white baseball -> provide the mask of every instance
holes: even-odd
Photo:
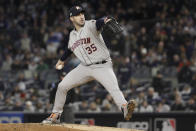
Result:
[[[57,68],[59,70],[61,70],[63,67],[63,65],[58,65]]]

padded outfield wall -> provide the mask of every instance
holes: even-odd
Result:
[[[116,127],[120,128],[137,129],[148,131],[162,131],[166,130],[171,131],[169,130],[176,131],[196,131],[196,113],[182,112],[184,113],[177,112],[174,112],[170,113],[134,113],[133,118],[129,121],[125,121],[121,113],[74,113],[75,119],[74,118],[75,124],[81,124],[94,125],[101,126]],[[50,114],[44,113],[31,113],[11,112],[0,112],[0,123],[38,123],[40,122]]]

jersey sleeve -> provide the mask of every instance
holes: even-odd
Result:
[[[87,25],[89,29],[90,27],[90,29],[93,33],[98,35],[99,33],[97,29],[96,22],[96,20],[91,20],[89,21],[88,21]]]

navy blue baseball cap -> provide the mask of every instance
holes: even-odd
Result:
[[[72,6],[74,7],[70,8],[69,13],[69,17],[74,16],[76,16],[81,13],[84,13],[86,11],[80,6]]]

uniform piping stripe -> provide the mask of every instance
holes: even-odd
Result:
[[[83,45],[81,45],[84,52],[91,63],[92,65],[93,63],[84,49]],[[80,35],[83,30],[81,30],[81,32],[79,33],[79,37]],[[81,37],[80,38],[81,40]],[[86,63],[87,65],[87,62]]]

